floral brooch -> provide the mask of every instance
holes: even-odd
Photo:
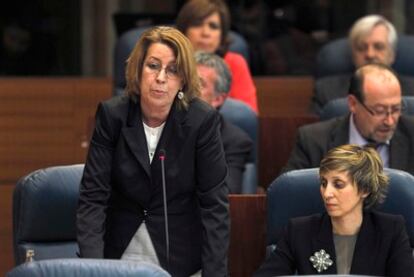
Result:
[[[323,249],[319,250],[321,251],[316,251],[313,256],[311,256],[309,260],[311,261],[313,266],[317,271],[319,273],[323,271],[328,269],[333,263],[334,262],[330,259],[330,255]]]

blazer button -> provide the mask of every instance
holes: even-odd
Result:
[[[143,210],[144,217],[143,222],[144,224],[148,215],[148,211],[147,210]]]

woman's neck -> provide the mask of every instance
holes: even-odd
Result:
[[[141,105],[142,115],[142,119],[146,125],[153,128],[162,125],[166,120],[168,116],[170,109],[171,108],[167,108],[163,109],[162,108],[152,109],[149,107],[145,105]]]
[[[331,217],[331,220],[333,229],[333,233],[339,235],[353,235],[359,232],[360,226],[361,228],[363,218],[362,211],[361,212],[361,213],[354,214],[350,214],[346,216],[342,217]]]

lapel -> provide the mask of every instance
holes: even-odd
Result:
[[[175,163],[185,144],[185,141],[187,137],[188,131],[189,126],[187,126],[186,117],[187,111],[183,109],[178,107],[176,101],[172,106],[171,110],[168,117],[163,131],[157,146],[151,166],[156,172],[160,172],[160,168],[159,155],[160,150],[165,150],[165,163],[170,164]]]
[[[122,134],[124,137],[126,142],[130,148],[135,157],[144,169],[149,178],[151,178],[149,157],[146,139],[144,130],[142,122],[142,117],[141,113],[139,97],[136,97],[137,101],[130,100],[129,105],[127,121],[127,126],[122,129]]]
[[[127,126],[122,129],[122,133],[128,146],[129,146],[135,157],[144,169],[149,178],[151,178],[151,166],[155,167],[156,172],[160,172],[158,167],[160,167],[159,158],[159,152],[162,148],[166,153],[166,163],[168,162],[173,163],[175,158],[178,156],[185,143],[188,126],[186,126],[186,111],[182,109],[178,109],[176,103],[173,104],[160,139],[158,143],[152,164],[150,164],[146,138],[142,122],[142,118],[139,97],[137,101],[130,101],[127,122]]]
[[[407,147],[409,144],[407,138],[402,132],[399,124],[391,140],[390,145],[390,168],[392,168],[404,170],[408,170],[409,162],[409,157],[408,155],[410,151],[408,151]]]
[[[372,220],[369,213],[364,212],[363,222],[360,229],[355,246],[350,274],[370,274],[369,269],[375,268],[375,253],[379,253],[379,248],[378,237],[376,232],[373,228]]]
[[[336,262],[336,258],[335,249],[333,241],[332,227],[331,223],[330,218],[326,213],[323,213],[320,227],[319,231],[317,235],[313,240],[313,246],[314,252],[311,254],[314,255],[314,253],[323,249],[330,255],[330,259],[334,262],[327,270],[320,272],[326,274],[337,274]],[[314,273],[317,274],[316,268]]]
[[[349,139],[349,125],[350,115],[337,119],[335,122],[335,126],[332,129],[331,133],[330,134],[330,139],[327,151],[328,150],[341,145],[346,144],[348,143]]]

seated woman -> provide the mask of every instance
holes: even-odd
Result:
[[[355,145],[344,145],[330,150],[321,162],[320,169],[320,192],[326,209],[326,213],[291,219],[284,237],[278,242],[277,247],[256,273],[255,276],[275,276],[295,274],[356,274],[378,276],[414,276],[414,265],[412,252],[402,216],[381,213],[371,209],[377,204],[383,202],[388,184],[388,177],[384,174],[381,160],[375,149],[368,147],[362,147]]]
[[[179,12],[176,22],[177,28],[187,36],[195,49],[211,53],[215,53],[222,57],[229,66],[233,80],[229,94],[229,97],[245,102],[248,105],[257,113],[258,111],[257,104],[256,89],[246,61],[242,56],[236,53],[228,51],[228,34],[230,27],[230,15],[226,4],[221,0],[191,0],[186,3]]]

